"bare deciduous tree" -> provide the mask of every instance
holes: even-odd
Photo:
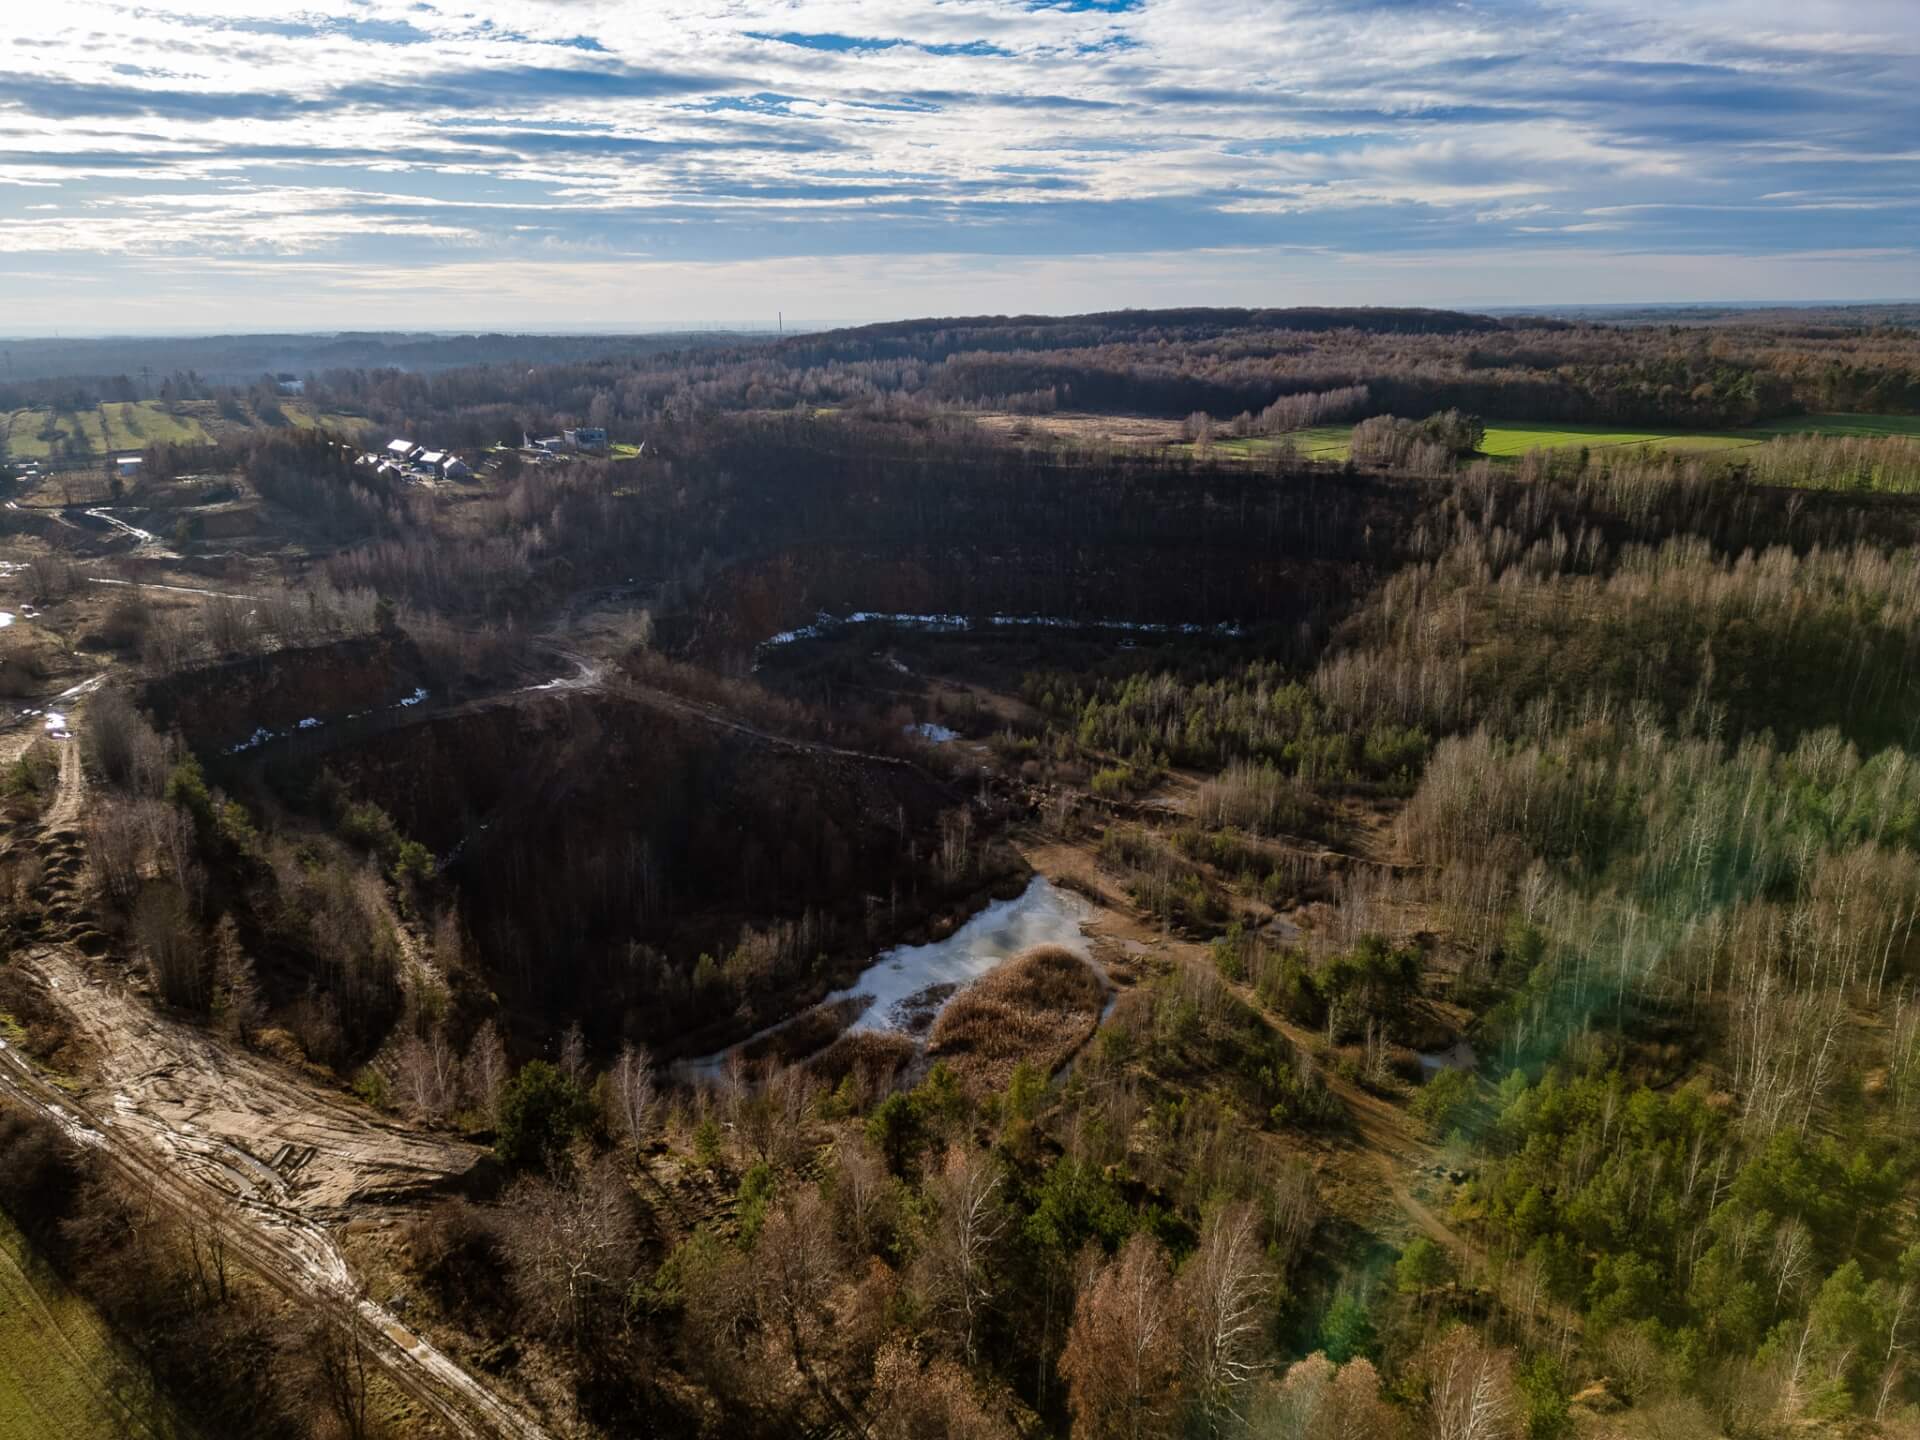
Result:
[[[937,1356],[923,1364],[912,1344],[895,1339],[883,1346],[876,1358],[868,1406],[868,1434],[872,1440],[1012,1440],[1016,1433],[1006,1416],[1004,1406],[988,1403],[966,1370],[949,1358]]]
[[[224,914],[215,927],[213,941],[213,1006],[215,1018],[223,1034],[249,1045],[266,1017],[266,1007],[261,995],[252,959],[246,954],[241,943],[238,927],[231,914]]]
[[[1291,1364],[1278,1385],[1264,1395],[1254,1417],[1253,1432],[1277,1440],[1394,1440],[1406,1430],[1398,1412],[1381,1396],[1379,1378],[1370,1361],[1357,1357],[1338,1367],[1322,1352]]]
[[[780,1168],[790,1167],[800,1155],[807,1141],[807,1120],[812,1107],[814,1088],[810,1075],[801,1067],[769,1064],[755,1080],[749,1067],[741,1066],[731,1073],[721,1098],[737,1135],[757,1159]]]
[[[755,1247],[753,1269],[754,1292],[761,1323],[784,1340],[792,1366],[830,1411],[857,1434],[862,1428],[850,1405],[816,1362],[833,1323],[828,1303],[844,1269],[826,1206],[816,1189],[809,1186],[784,1190],[767,1218]]]
[[[168,1003],[190,1010],[205,1010],[208,999],[207,969],[200,935],[194,925],[184,893],[175,885],[152,885],[142,892],[133,913],[133,934],[150,965],[156,986]]]
[[[398,1046],[395,1064],[397,1088],[403,1100],[424,1116],[434,1120],[444,1119],[456,1102],[460,1087],[460,1061],[442,1026],[436,1026],[425,1036],[410,1034]]]
[[[1430,1440],[1517,1440],[1522,1428],[1514,1390],[1512,1354],[1489,1345],[1469,1327],[1459,1326],[1424,1349],[1418,1366],[1427,1375],[1429,1391],[1425,1431]]]
[[[652,1055],[647,1048],[629,1045],[623,1048],[608,1076],[607,1096],[616,1127],[638,1147],[644,1148],[652,1140],[658,1124],[659,1096]]]
[[[949,1147],[941,1169],[929,1179],[926,1189],[934,1208],[923,1256],[932,1297],[953,1318],[967,1364],[976,1363],[978,1331],[995,1294],[994,1260],[1011,1221],[1002,1196],[1003,1174],[993,1157],[960,1144]]]
[[[475,1032],[469,1045],[463,1069],[466,1100],[490,1120],[497,1118],[498,1103],[510,1069],[505,1046],[496,1023],[489,1018]]]
[[[1217,1434],[1231,1421],[1243,1420],[1242,1393],[1255,1374],[1263,1339],[1264,1308],[1273,1280],[1264,1267],[1258,1213],[1252,1204],[1243,1202],[1222,1208],[1206,1220],[1196,1251],[1180,1274],[1179,1292],[1188,1325],[1189,1371],[1212,1431]]]
[[[603,1163],[568,1184],[533,1176],[517,1182],[506,1203],[513,1219],[504,1232],[523,1311],[537,1328],[577,1348],[596,1320],[600,1305],[619,1298],[631,1276],[636,1239],[631,1197],[615,1168]]]
[[[366,1320],[356,1304],[349,1303],[338,1319],[319,1317],[310,1325],[301,1348],[309,1364],[309,1387],[317,1407],[330,1414],[348,1440],[366,1440],[371,1431],[368,1403],[369,1356],[370,1344]]]
[[[882,1212],[891,1190],[891,1182],[884,1163],[867,1144],[863,1135],[857,1133],[842,1140],[835,1153],[832,1192],[843,1233],[860,1252],[867,1253],[873,1249]]]
[[[1173,1433],[1179,1398],[1179,1356],[1173,1307],[1171,1266],[1162,1247],[1151,1237],[1136,1231],[1111,1263],[1093,1265],[1082,1285],[1059,1368],[1069,1387],[1069,1404],[1075,1416],[1075,1434],[1093,1440],[1144,1440]]]

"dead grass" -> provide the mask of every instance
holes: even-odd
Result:
[[[1079,444],[1104,444],[1134,446],[1157,446],[1178,443],[1182,438],[1182,422],[1154,417],[1057,412],[1049,415],[983,414],[975,418],[983,428],[1023,438],[1039,437]]]
[[[867,1007],[871,999],[861,994],[837,1001],[818,1004],[742,1048],[743,1057],[750,1061],[772,1060],[782,1064],[796,1063],[829,1048]]]
[[[831,1085],[837,1085],[850,1075],[867,1094],[884,1094],[894,1079],[915,1058],[914,1040],[901,1032],[867,1030],[844,1033],[809,1062],[809,1068]]]
[[[1062,946],[1039,946],[1013,959],[957,994],[940,1013],[931,1033],[929,1055],[950,1065],[968,1087],[979,1094],[1004,1089],[1016,1064],[1026,1060],[1050,1075],[1087,1039],[1097,1024],[1105,990],[1090,964]]]

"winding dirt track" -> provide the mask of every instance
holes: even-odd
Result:
[[[68,1012],[99,1057],[98,1074],[77,1097],[43,1077],[27,1058],[0,1041],[0,1090],[50,1118],[73,1140],[97,1151],[190,1225],[218,1227],[235,1253],[268,1282],[357,1330],[384,1373],[464,1440],[546,1440],[544,1430],[362,1292],[329,1227],[335,1221],[386,1203],[423,1198],[468,1172],[480,1157],[473,1147],[382,1122],[344,1098],[260,1057],[226,1047],[203,1032],[157,1013],[115,981],[99,979],[69,945],[51,942],[14,958]],[[59,789],[38,837],[55,921],[75,913],[85,781],[75,743],[63,744]]]

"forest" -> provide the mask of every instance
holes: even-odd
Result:
[[[1487,414],[1724,427],[1803,412],[1920,411],[1920,340],[1894,316],[1750,314],[1637,325],[1397,311],[1192,311],[928,321],[669,352],[433,370],[330,368],[307,395],[386,430],[474,448],[475,478],[431,485],[368,465],[324,428],[265,429],[178,454],[162,444],[109,506],[143,541],[19,483],[4,528],[12,695],[0,840],[0,1210],[118,1332],[188,1434],[1360,1440],[1907,1436],[1920,1423],[1920,502],[1920,440],[1803,435],[1721,455],[1601,448],[1480,455]],[[1354,427],[1339,463],[989,428],[985,411],[1065,411]],[[1035,914],[1053,920],[876,1021],[861,990],[884,959],[903,965]],[[633,453],[543,460],[520,435],[591,422]],[[260,1213],[338,1261],[350,1289],[281,1270]],[[123,1149],[150,1126],[226,1201],[197,1212],[152,1150]],[[431,1346],[474,1391],[419,1378],[381,1326]]]

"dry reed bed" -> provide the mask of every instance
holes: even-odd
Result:
[[[1025,1060],[1050,1075],[1086,1041],[1098,1023],[1105,987],[1090,964],[1064,947],[1048,945],[1026,951],[965,988],[945,1006],[932,1028],[928,1054],[950,1065],[967,1087],[979,1094],[1006,1088],[1015,1065]]]

